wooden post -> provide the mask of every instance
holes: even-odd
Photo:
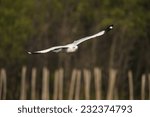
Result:
[[[107,100],[109,100],[113,99],[114,93],[114,91],[115,87],[114,89],[115,85],[116,77],[117,71],[113,69],[110,69],[109,74],[109,78],[108,89],[107,96]]]
[[[62,68],[60,68],[60,69],[55,71],[55,75],[54,84],[54,94],[53,98],[54,100],[58,99],[62,100],[63,98],[63,80],[64,72]]]
[[[133,82],[133,76],[131,71],[128,72],[128,76],[129,90],[129,99],[132,100],[134,99],[134,95]]]
[[[101,90],[103,89],[101,89],[102,85],[101,87],[102,83],[102,75],[101,71],[102,73],[101,69],[100,69],[96,67],[95,69],[94,67],[94,71],[95,83],[95,90],[96,96],[96,100],[100,100],[101,98],[101,94],[102,94]]]
[[[150,74],[148,74],[148,81],[149,93],[149,101],[150,99]]]
[[[62,100],[63,98],[63,80],[64,72],[62,68],[60,68],[59,71],[59,99]]]
[[[119,98],[118,93],[118,89],[115,85],[114,90],[114,97],[113,95],[114,100],[118,100]]]
[[[53,99],[56,100],[58,96],[58,80],[59,74],[58,70],[55,71],[54,82],[54,88]]]
[[[75,68],[72,73],[70,86],[69,90],[69,94],[68,98],[69,100],[73,99],[74,90],[75,84],[76,74],[77,70]]]
[[[142,79],[141,84],[141,99],[144,100],[145,98],[145,87],[146,77],[144,73],[142,76],[142,77],[141,81]]]
[[[1,73],[1,69],[0,71],[0,101],[2,98],[2,80]]]
[[[20,98],[21,100],[25,100],[26,98],[26,70],[27,70],[26,66],[23,66],[22,71],[21,85],[21,93]]]
[[[85,99],[88,100],[90,99],[90,87],[91,75],[90,71],[86,69],[83,70],[84,75],[85,87]]]
[[[81,75],[81,71],[79,70],[77,70],[77,72],[76,85],[75,96],[75,100],[78,100],[80,95],[80,89]]]
[[[31,83],[31,99],[34,100],[36,99],[36,68],[33,68],[32,70],[32,74],[31,78],[32,76]]]
[[[42,99],[44,100],[48,100],[49,98],[49,72],[47,68],[45,66],[43,69],[43,75],[42,88]]]
[[[6,99],[7,89],[7,80],[6,73],[5,69],[2,69],[0,73],[0,99],[6,100],[4,99]]]

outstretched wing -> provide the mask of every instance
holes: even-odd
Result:
[[[68,48],[68,46],[56,46],[54,47],[53,47],[46,49],[38,51],[30,52],[27,53],[30,54],[40,54],[47,53],[51,51],[58,52],[62,50],[64,48]]]
[[[104,34],[113,28],[113,25],[111,25],[109,26],[105,29],[93,35],[86,37],[80,39],[73,42],[73,43],[77,45],[87,40],[100,36],[104,35]]]

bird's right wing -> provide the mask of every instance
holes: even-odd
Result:
[[[68,46],[56,46],[46,49],[38,51],[30,52],[26,52],[29,54],[40,54],[47,53],[51,51],[58,52],[56,51],[64,48],[68,48]]]
[[[93,35],[82,38],[73,42],[73,43],[77,45],[81,43],[90,39],[104,35],[104,34],[113,28],[113,25],[109,25],[108,27],[101,31]]]
[[[85,37],[75,41],[73,43],[77,45],[85,41],[96,37],[101,36],[106,32],[104,31],[102,31],[98,33],[91,36]]]

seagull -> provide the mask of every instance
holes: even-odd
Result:
[[[96,38],[96,37],[104,35],[104,34],[113,29],[113,25],[109,25],[108,27],[101,31],[93,35],[82,38],[77,40],[72,43],[66,45],[60,46],[56,46],[46,49],[38,51],[31,52],[29,51],[26,53],[31,54],[42,54],[50,52],[57,52],[55,53],[59,52],[63,51],[63,50],[68,53],[70,53],[74,52],[78,49],[78,45],[85,41],[90,40],[88,39]]]

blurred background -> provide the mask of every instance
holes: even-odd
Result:
[[[0,99],[150,99],[150,21],[150,9],[149,0],[43,0],[14,0],[0,0],[0,80]],[[51,53],[39,55],[29,55],[25,52],[45,49],[53,46],[66,44],[83,37],[94,34],[102,30],[110,24],[114,24],[114,29],[105,35],[92,40],[87,41],[81,44],[77,52],[71,54],[61,53]]]

